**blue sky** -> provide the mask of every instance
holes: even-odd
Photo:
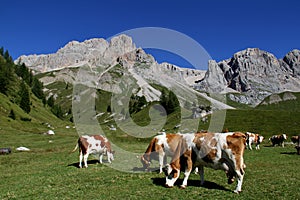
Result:
[[[9,50],[14,59],[21,55],[54,53],[71,40],[83,41],[92,38],[107,38],[126,30],[141,27],[161,27],[175,30],[185,34],[194,39],[205,48],[212,58],[218,61],[229,58],[236,52],[249,47],[256,47],[273,53],[276,57],[280,58],[293,49],[300,49],[300,3],[296,0],[275,1],[253,0],[249,1],[235,0],[187,0],[183,1],[155,0],[133,0],[129,1],[115,0],[103,1],[99,0],[75,1],[52,0],[42,1],[19,1],[12,0],[8,1],[1,1],[0,14],[1,21],[0,32],[0,45]],[[159,62],[166,61],[183,66],[188,64],[176,57],[161,52],[151,51]]]

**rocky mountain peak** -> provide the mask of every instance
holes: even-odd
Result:
[[[279,93],[285,91],[300,91],[300,68],[299,61],[300,57],[299,50],[294,50],[290,52],[283,59],[278,59],[272,54],[266,51],[261,50],[257,48],[249,48],[236,53],[230,59],[224,60],[218,63],[214,62],[209,63],[209,68],[204,79],[197,84],[197,88],[201,90],[209,88],[215,92],[219,92],[221,88],[228,88],[221,91],[240,93],[239,95],[229,95],[232,100],[252,105],[256,105],[267,96],[273,93]]]
[[[293,76],[300,76],[300,50],[295,49],[290,52],[286,54],[286,55],[283,59],[283,60],[289,67],[293,74]]]
[[[109,65],[114,62],[118,57],[123,55],[136,49],[135,45],[130,37],[125,35],[119,35],[112,38],[110,42],[109,42],[102,38],[95,38],[83,41],[83,42],[74,41],[68,42],[65,46],[61,48],[55,53],[44,55],[28,55],[30,56],[23,55],[16,59],[15,63],[23,63],[32,69],[37,72],[44,72],[58,69],[72,66],[74,67],[86,64],[96,66],[104,66]]]

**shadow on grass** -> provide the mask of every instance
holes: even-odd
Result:
[[[95,160],[88,160],[87,163],[88,165],[99,164],[100,163],[99,160],[93,159]],[[69,163],[68,167],[75,167],[79,168],[79,162],[74,163],[70,164]],[[83,162],[82,165],[83,167]]]
[[[204,182],[204,185],[200,185],[200,180],[188,180],[188,187],[202,187],[207,189],[216,190],[230,191],[230,192],[232,191],[226,188],[225,187],[213,182],[207,181]],[[152,183],[156,185],[165,187],[165,178],[152,178]],[[181,182],[182,184],[183,179],[178,179],[174,185],[180,187]]]
[[[150,168],[147,170],[143,167],[134,167],[132,170],[132,171],[137,172],[142,172],[149,173],[154,172],[159,173],[159,168]]]
[[[296,155],[298,153],[296,152],[282,152],[279,154],[288,155]]]

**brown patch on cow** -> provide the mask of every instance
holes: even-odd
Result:
[[[236,132],[231,135],[228,135],[226,139],[228,148],[230,148],[233,154],[234,156],[235,154],[236,164],[237,170],[240,170],[243,175],[244,171],[244,165],[243,160],[243,156],[246,145],[246,135],[240,132]]]
[[[178,140],[182,138],[182,136],[178,134],[167,134],[166,136],[168,145],[172,152],[175,152],[176,149],[178,144]]]
[[[105,138],[103,136],[99,135],[93,135],[92,138],[93,136],[95,140],[100,141],[100,145],[102,148],[107,145],[105,143]]]
[[[180,160],[181,162],[181,155],[183,155],[187,149],[187,147],[184,141],[183,140],[182,135],[174,134],[175,135],[170,135],[172,136],[168,138],[168,143],[172,149],[175,147],[174,153],[174,157],[173,155],[170,165],[172,169],[175,169],[180,170],[181,165]],[[175,174],[174,176],[176,177]]]
[[[78,140],[79,152],[83,151],[81,152],[84,154],[88,153],[87,152],[87,151],[89,144],[87,141],[87,139],[83,137],[80,137]]]

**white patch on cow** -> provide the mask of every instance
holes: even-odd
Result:
[[[283,137],[286,141],[287,137],[286,134],[282,134]]]

